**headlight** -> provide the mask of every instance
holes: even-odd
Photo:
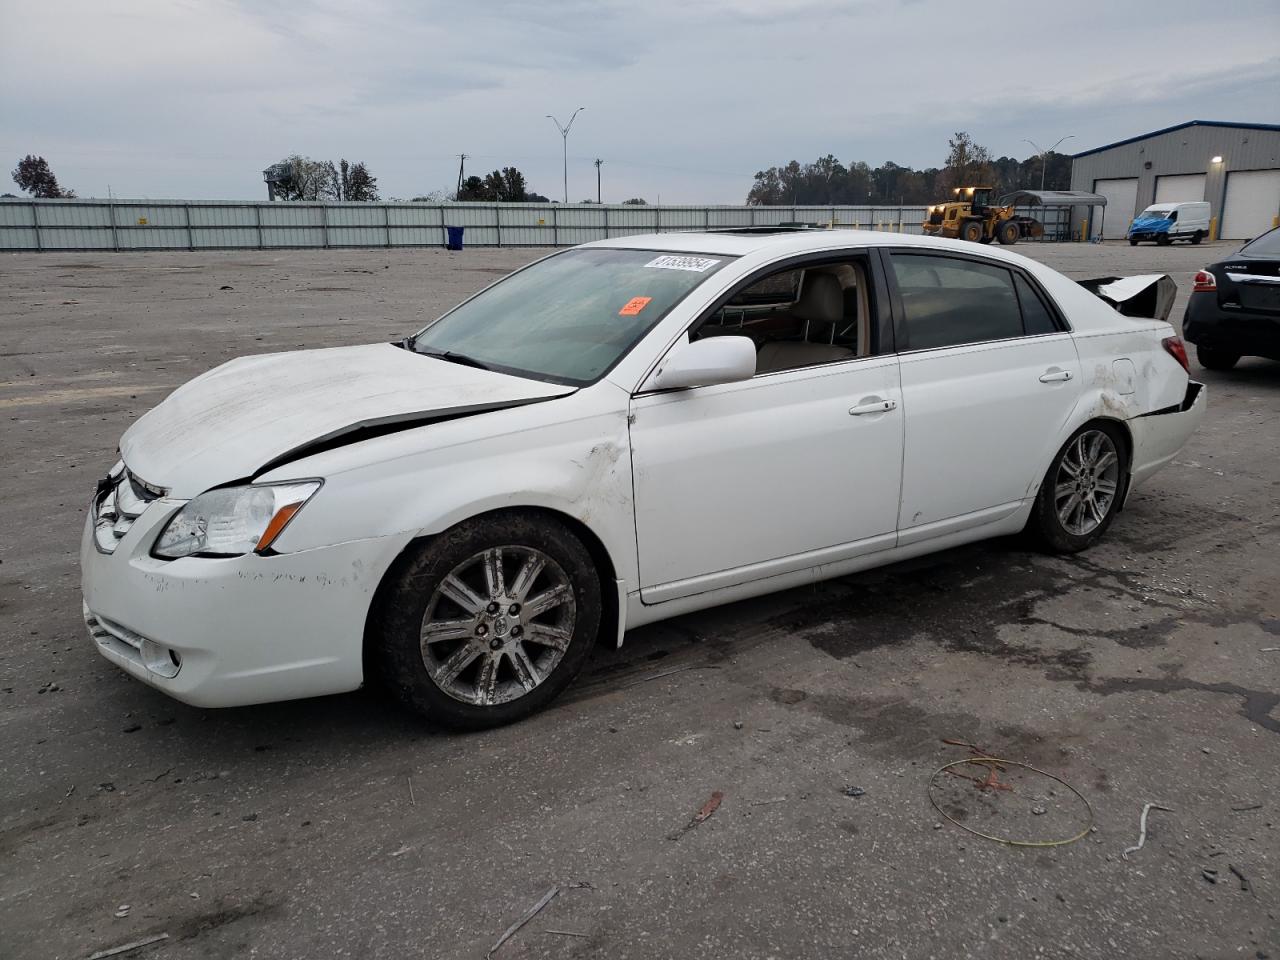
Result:
[[[153,551],[156,557],[173,559],[195,555],[234,556],[263,551],[275,540],[292,518],[322,484],[320,480],[275,484],[250,485],[211,490],[194,498],[178,511],[161,532]]]

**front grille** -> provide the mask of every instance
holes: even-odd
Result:
[[[162,496],[164,491],[145,483],[124,467],[119,475],[104,482],[103,488],[95,498],[93,509],[94,523],[94,539],[98,549],[105,553],[112,553],[120,539],[124,537],[134,522],[152,501]]]
[[[101,646],[160,676],[171,679],[177,675],[181,665],[181,659],[177,653],[150,640],[123,626],[92,612],[86,604],[83,608],[83,614],[87,629],[93,640]]]

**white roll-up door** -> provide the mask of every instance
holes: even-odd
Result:
[[[1138,178],[1094,180],[1094,191],[1107,199],[1105,211],[1099,210],[1095,212],[1092,227],[1092,231],[1095,236],[1101,231],[1103,239],[1123,239],[1135,214]]]
[[[1250,239],[1270,229],[1276,216],[1280,213],[1280,170],[1228,172],[1226,182],[1226,197],[1222,214],[1220,238],[1237,240]]]
[[[1206,174],[1200,174],[1161,176],[1156,179],[1155,203],[1196,202],[1205,200],[1205,188]]]

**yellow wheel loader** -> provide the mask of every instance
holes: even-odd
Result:
[[[991,201],[992,187],[963,187],[954,189],[955,200],[928,207],[923,229],[926,234],[983,243],[989,243],[996,239],[1003,244],[1014,244],[1020,239],[1044,236],[1044,226],[1033,217],[1017,216],[1013,205],[993,205]]]

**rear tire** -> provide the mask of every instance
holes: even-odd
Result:
[[[983,239],[984,233],[983,227],[981,222],[977,220],[968,220],[962,224],[959,234],[960,239],[970,242],[979,242]]]
[[[451,728],[473,730],[505,725],[544,708],[569,685],[586,661],[597,638],[602,614],[601,584],[588,550],[572,532],[550,519],[519,511],[507,511],[467,520],[425,543],[393,570],[381,593],[371,624],[371,655],[387,686],[407,707],[432,721]]]
[[[1016,243],[1020,236],[1020,229],[1017,223],[1011,220],[1005,220],[997,227],[997,238],[1002,245],[1012,245]]]
[[[1157,234],[1156,241],[1159,246],[1167,246],[1171,244],[1172,240],[1168,234],[1164,233],[1165,234]]]
[[[1191,243],[1194,245],[1199,245],[1202,241],[1205,235],[1200,231],[1195,231],[1191,238]]]
[[[1229,371],[1241,360],[1241,354],[1233,353],[1216,348],[1207,347],[1197,345],[1196,350],[1196,356],[1199,363],[1207,369],[1215,371]]]
[[[1043,480],[1026,529],[1046,548],[1055,553],[1075,553],[1086,549],[1103,536],[1118,511],[1128,482],[1129,466],[1124,438],[1119,428],[1109,423],[1094,421],[1078,429],[1055,456]]]

